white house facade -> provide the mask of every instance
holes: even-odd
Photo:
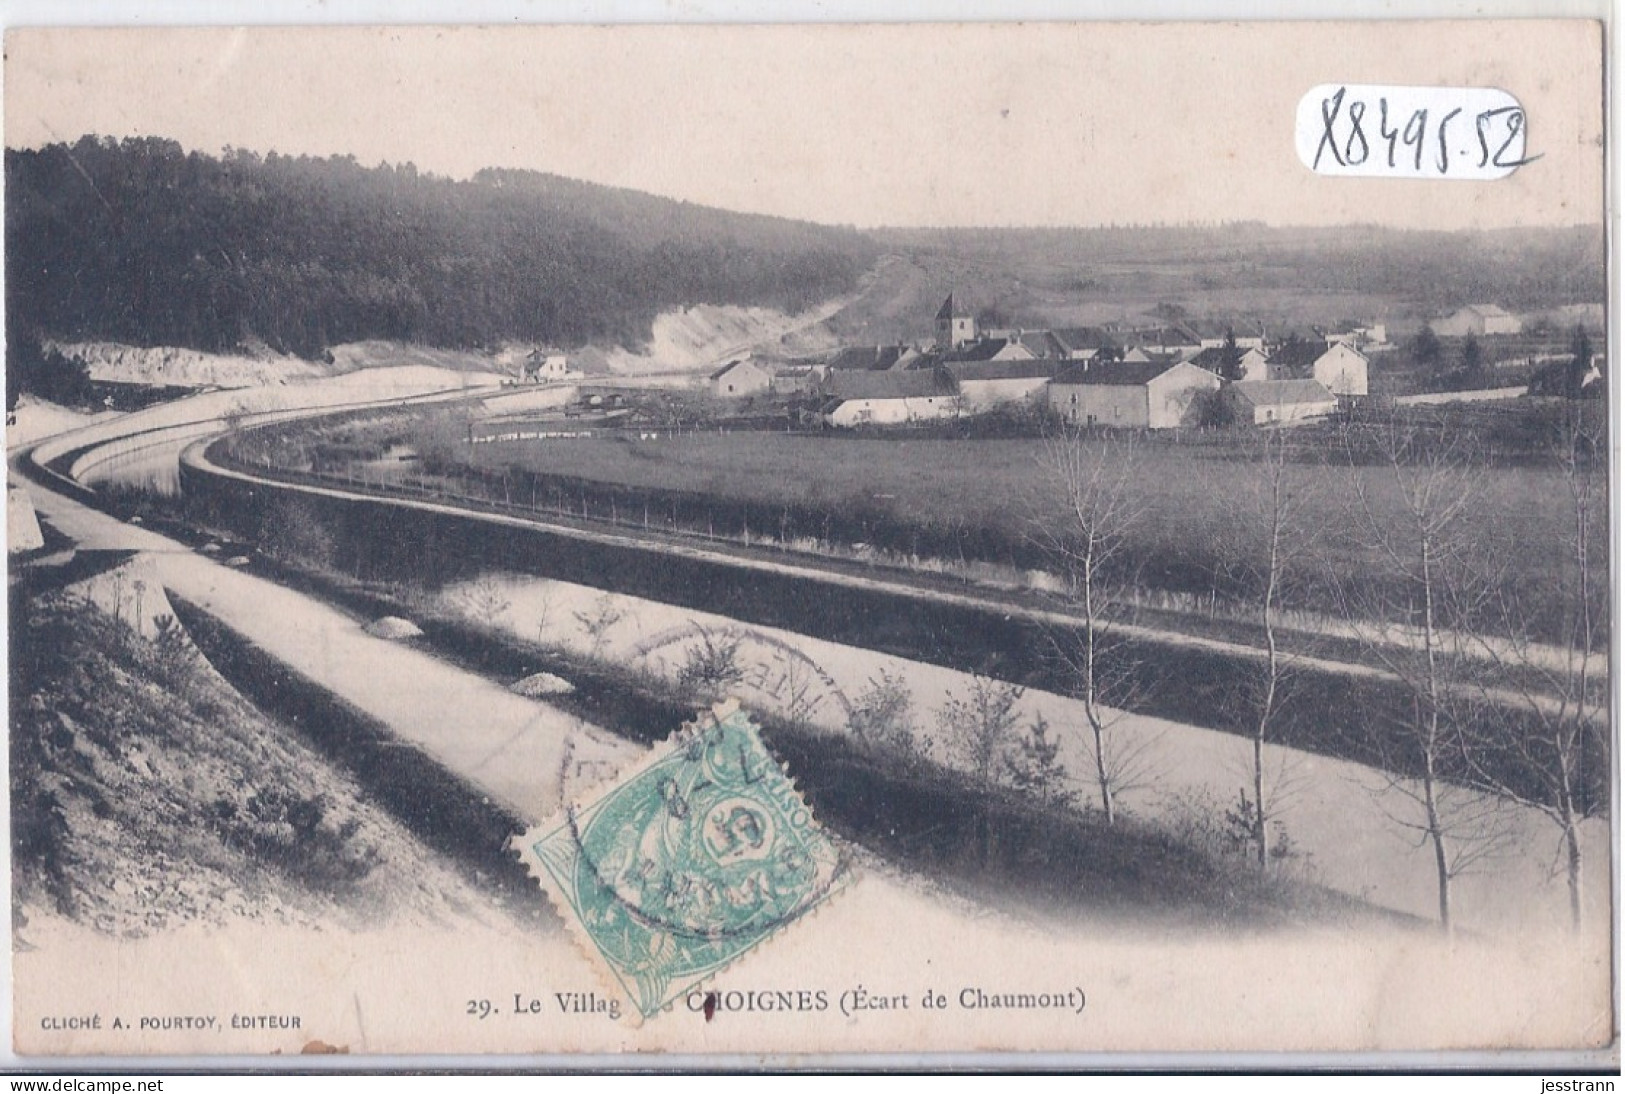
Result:
[[[774,376],[768,369],[747,358],[730,362],[708,376],[708,385],[713,395],[725,398],[738,398],[758,394],[770,390]]]
[[[1345,343],[1335,343],[1311,365],[1311,376],[1334,395],[1349,397],[1365,397],[1368,393],[1368,359],[1356,349]]]

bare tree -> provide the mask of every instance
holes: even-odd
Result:
[[[1604,404],[1570,400],[1552,451],[1563,481],[1566,522],[1556,529],[1551,562],[1560,577],[1557,643],[1550,645],[1535,641],[1532,621],[1538,611],[1550,609],[1550,603],[1530,604],[1516,588],[1500,590],[1496,602],[1497,635],[1474,634],[1479,649],[1497,671],[1481,692],[1484,708],[1498,727],[1494,748],[1473,757],[1473,776],[1483,787],[1537,810],[1558,827],[1565,865],[1571,925],[1577,931],[1582,927],[1584,862],[1580,822],[1606,808],[1605,779],[1609,750],[1606,710],[1606,561],[1602,536],[1606,523],[1606,424]]]
[[[966,697],[961,698],[949,693],[936,719],[945,741],[949,742],[972,773],[990,788],[999,784],[1020,718],[1017,706],[1025,691],[1021,687],[975,674]],[[996,851],[996,841],[991,800],[984,804],[980,817],[982,858],[984,864],[992,862]]]
[[[1284,792],[1284,772],[1267,772],[1266,746],[1272,739],[1280,714],[1288,702],[1296,655],[1283,649],[1280,630],[1283,599],[1308,568],[1317,541],[1311,480],[1292,459],[1288,430],[1268,429],[1258,432],[1253,453],[1254,471],[1235,493],[1241,510],[1236,525],[1240,532],[1231,550],[1228,566],[1251,597],[1262,639],[1262,655],[1256,674],[1242,682],[1239,691],[1249,735],[1251,794],[1243,793],[1239,809],[1250,827],[1252,847],[1261,870],[1271,862],[1270,830],[1278,824]]]
[[[938,713],[938,722],[945,740],[951,743],[970,770],[984,782],[998,782],[1003,757],[1012,740],[1020,715],[1016,707],[1024,693],[1024,688],[975,674],[965,697],[961,698],[950,693]]]
[[[1042,458],[1050,489],[1059,495],[1065,514],[1060,522],[1039,522],[1033,535],[1059,570],[1068,590],[1068,607],[1079,616],[1078,625],[1051,627],[1047,633],[1050,647],[1074,697],[1080,700],[1090,736],[1099,804],[1108,823],[1115,823],[1121,796],[1148,784],[1154,778],[1150,758],[1156,739],[1145,735],[1125,741],[1118,732],[1123,715],[1140,704],[1145,686],[1145,672],[1113,632],[1113,592],[1133,583],[1127,556],[1130,531],[1143,514],[1143,506],[1133,489],[1135,450],[1132,435],[1107,432],[1093,436],[1076,428],[1063,427],[1046,439]]]
[[[1452,882],[1463,873],[1506,849],[1510,839],[1503,799],[1454,780],[1468,776],[1467,758],[1478,750],[1479,711],[1470,696],[1467,636],[1481,616],[1486,597],[1485,560],[1472,554],[1474,539],[1464,519],[1476,501],[1474,463],[1464,438],[1448,431],[1422,432],[1417,421],[1394,416],[1376,426],[1381,463],[1378,476],[1369,478],[1353,468],[1356,523],[1387,573],[1358,585],[1341,582],[1345,609],[1368,652],[1402,685],[1409,713],[1372,737],[1384,781],[1379,796],[1387,816],[1431,849],[1436,876],[1438,917],[1443,931],[1453,930]]]

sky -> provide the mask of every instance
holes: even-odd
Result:
[[[734,209],[861,226],[999,226],[1259,220],[1274,224],[1369,224],[1437,228],[1600,223],[1603,218],[1602,38],[1597,22],[1528,20],[1388,23],[824,25],[24,29],[6,33],[4,138],[14,148],[91,134],[169,136],[190,149],[353,155],[364,164],[411,161],[421,169],[462,178],[485,166],[528,168]],[[1307,171],[1294,152],[1293,122],[1300,97],[1325,82],[1504,88],[1528,110],[1530,151],[1542,158],[1495,182],[1325,178]]]

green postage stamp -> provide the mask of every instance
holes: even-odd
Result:
[[[715,707],[656,747],[642,762],[517,838],[513,843],[582,944],[646,1019],[832,896],[849,878],[849,861],[817,827],[795,787],[763,745],[749,716],[732,701]]]

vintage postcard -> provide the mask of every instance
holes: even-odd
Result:
[[[865,1054],[1033,1053],[1085,1062],[1475,1060],[1616,1063],[1609,339],[1602,22],[1570,21],[13,29],[5,35],[5,278],[12,1046],[21,1057],[431,1055],[808,1061]]]

